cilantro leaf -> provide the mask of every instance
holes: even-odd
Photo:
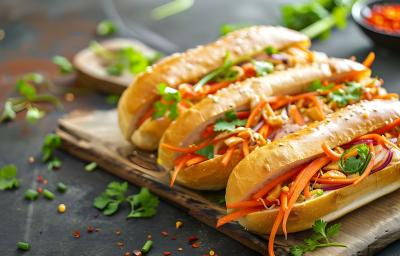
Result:
[[[319,80],[315,80],[317,81],[313,81],[308,87],[307,90],[311,92],[312,91],[326,91],[331,89],[335,86],[334,85],[333,83],[328,84],[327,86],[323,85],[321,81]]]
[[[118,30],[117,26],[110,20],[102,20],[97,26],[97,30],[96,28],[97,35],[102,36],[109,36],[117,32]]]
[[[176,119],[179,113],[178,108],[178,104],[181,100],[181,95],[179,91],[173,88],[169,87],[166,84],[162,83],[158,85],[158,93],[161,97],[161,100],[157,101],[153,104],[154,110],[152,117],[155,119],[163,117],[168,113],[168,117],[172,120]]]
[[[4,109],[2,114],[0,116],[0,123],[4,121],[10,120],[14,120],[16,117],[16,113],[13,108],[13,105],[11,101],[7,100],[4,105]]]
[[[265,48],[264,51],[266,54],[270,55],[278,53],[279,51],[278,49],[272,46],[269,46]]]
[[[206,147],[196,151],[195,153],[206,157],[209,159],[215,158],[214,157],[214,145],[211,144]]]
[[[47,134],[45,138],[42,147],[42,160],[43,162],[47,162],[53,159],[53,151],[61,146],[61,139],[58,135],[54,134]]]
[[[338,106],[343,107],[351,103],[351,102],[355,102],[360,101],[362,93],[362,85],[358,83],[352,82],[351,83],[347,83],[345,88],[334,91],[328,95],[331,101],[335,102]]]
[[[217,121],[214,127],[214,131],[218,132],[225,131],[233,131],[236,127],[237,126],[243,126],[245,125],[247,121],[245,120],[237,119],[230,122],[222,119],[221,119]]]
[[[107,187],[105,191],[99,196],[95,198],[93,205],[96,209],[102,210],[103,214],[108,216],[112,215],[117,212],[118,209],[120,204],[126,201],[125,197],[125,193],[127,192],[128,187],[128,183],[126,182],[121,183],[117,182],[111,182]]]
[[[325,231],[327,226],[327,222],[320,219],[318,220],[316,220],[313,226],[312,225],[313,230],[316,234],[320,234],[323,238],[327,238]]]
[[[0,190],[2,190],[18,188],[20,184],[20,181],[16,178],[17,170],[16,166],[14,165],[5,165],[7,166],[3,166],[0,170]]]
[[[131,218],[150,217],[154,216],[156,214],[156,210],[159,203],[159,201],[158,197],[152,194],[148,189],[149,188],[142,188],[138,194],[128,197],[127,199],[131,206],[131,211],[127,218]]]
[[[26,113],[26,120],[31,124],[35,124],[37,121],[45,116],[45,112],[35,107],[29,107]]]
[[[274,68],[274,66],[272,63],[265,61],[259,61],[253,60],[252,62],[255,67],[256,72],[257,76],[264,76],[268,74],[273,72]]]
[[[111,94],[112,95],[108,95],[106,98],[106,103],[110,105],[117,105],[120,97],[117,95]]]
[[[337,223],[331,226],[326,229],[326,235],[328,238],[332,238],[333,236],[337,235],[340,229],[341,225],[340,223]]]
[[[64,74],[68,74],[73,72],[74,71],[74,67],[73,66],[69,60],[63,56],[61,56],[57,55],[53,57],[53,63],[57,65],[59,69],[60,73]]]
[[[231,23],[229,24],[223,24],[220,28],[220,35],[225,36],[223,35],[227,35],[227,34],[237,30],[251,26],[251,24],[243,24],[239,23],[233,24],[235,23]]]
[[[235,111],[234,110],[230,110],[226,112],[224,113],[226,114],[224,114],[227,120],[232,121],[236,119],[237,119],[237,115]]]
[[[369,148],[366,144],[362,144],[356,145],[348,149],[343,153],[339,162],[339,166],[343,172],[350,174],[357,173],[358,173],[362,174],[369,162],[371,158],[372,157],[370,153]],[[352,151],[357,151],[357,155],[355,156],[348,157],[347,159],[343,158],[350,152],[354,152]]]
[[[293,246],[290,250],[290,251],[293,256],[302,256],[306,251],[306,249],[302,246],[300,245],[297,245]]]

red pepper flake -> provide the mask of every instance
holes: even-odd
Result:
[[[194,236],[190,236],[188,239],[189,244],[190,243],[194,243],[194,242],[198,241],[198,237],[193,235]]]
[[[171,240],[176,240],[177,238],[176,237],[172,237]]]
[[[73,237],[78,238],[76,239],[80,238],[81,234],[79,230],[77,230],[73,232]]]
[[[124,256],[131,256],[131,253],[130,252],[126,252],[125,251]]]
[[[40,175],[37,176],[37,181],[40,182],[42,182],[43,181],[43,177]]]
[[[44,179],[43,182],[44,185],[47,185],[48,184],[48,180],[46,179]]]
[[[147,235],[147,240],[151,240],[152,239],[152,235],[150,234]]]
[[[192,244],[192,248],[199,248],[200,247],[200,243],[197,242]]]
[[[133,253],[134,256],[142,256],[143,255],[141,251],[139,250],[134,250]]]
[[[167,251],[163,252],[163,254],[164,256],[168,256],[172,255],[172,253]]]
[[[124,242],[122,241],[118,241],[117,243],[117,247],[120,248],[122,248],[124,246]]]
[[[169,235],[170,234],[166,231],[163,231],[162,230],[161,235],[165,237]]]
[[[42,193],[43,192],[43,188],[42,187],[38,187],[37,190],[38,193]]]
[[[89,225],[87,228],[87,232],[89,233],[93,233],[95,230],[93,226]]]
[[[122,232],[121,231],[120,229],[117,229],[115,232],[116,235],[119,236],[120,236]]]

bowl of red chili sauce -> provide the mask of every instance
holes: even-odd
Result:
[[[354,20],[366,35],[377,44],[392,49],[400,50],[400,0],[369,0],[364,1],[358,1],[353,5],[352,14]]]

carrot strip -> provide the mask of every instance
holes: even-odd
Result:
[[[284,215],[285,209],[284,211],[283,207],[280,207],[279,211],[277,215],[272,228],[270,234],[268,241],[268,250],[269,256],[275,256],[274,251],[274,243],[277,232],[280,225],[282,221]]]
[[[172,188],[179,172],[182,170],[188,160],[189,160],[194,156],[190,154],[189,155],[185,155],[180,158],[176,160],[176,165],[173,173],[171,179],[170,183],[170,187]]]
[[[253,207],[251,208],[245,209],[233,212],[224,216],[223,217],[218,219],[216,226],[218,228],[225,224],[234,220],[236,220],[250,213],[260,211],[264,209],[264,207]]]
[[[306,124],[305,123],[304,119],[300,113],[300,112],[296,106],[297,105],[291,105],[289,108],[289,115],[292,117],[296,124],[302,125]]]
[[[245,127],[248,128],[250,128],[253,123],[255,118],[261,111],[264,106],[265,106],[266,102],[267,101],[263,100],[252,110],[248,119]]]
[[[269,134],[270,128],[270,127],[266,122],[262,127],[259,132],[263,138],[267,138]]]
[[[305,197],[305,198],[309,198],[311,196],[309,188],[310,186],[310,182],[308,182],[304,188],[303,193]]]
[[[362,174],[354,183],[354,185],[358,184],[359,183],[364,179],[369,176],[375,163],[375,153],[374,148],[372,143],[369,143],[368,145],[370,149],[370,154],[372,154],[372,156],[369,163],[368,164],[366,168]]]
[[[242,148],[244,156],[247,156],[249,154],[249,150],[248,141],[246,140],[244,140],[242,144]]]
[[[197,164],[202,162],[208,159],[207,157],[201,155],[197,155],[187,161],[185,165],[185,166],[189,166]]]
[[[318,109],[323,119],[325,119],[325,115],[323,109],[323,107],[320,101],[315,95],[311,96],[309,98],[315,105]]]
[[[214,142],[214,140],[210,139],[211,140],[207,140],[197,145],[196,145],[186,148],[179,147],[171,145],[165,143],[161,143],[160,146],[170,150],[172,151],[184,153],[192,153],[198,150],[206,147]]]
[[[391,130],[400,125],[400,118],[398,119],[397,119],[391,123],[385,126],[374,131],[374,133],[378,134],[382,134],[386,132]]]
[[[370,52],[363,62],[361,63],[365,66],[369,68],[373,63],[375,59],[375,54],[374,52]]]
[[[288,208],[285,212],[283,217],[282,228],[286,238],[287,236],[287,231],[286,226],[289,215],[293,207],[301,193],[306,185],[310,180],[320,169],[331,161],[328,157],[321,157],[314,160],[308,165],[302,171],[298,176],[295,181],[295,183],[291,189],[289,197]]]
[[[209,90],[207,90],[207,94],[212,94],[223,88],[224,88],[231,84],[231,81],[223,81],[221,82],[212,84],[209,88]]]
[[[235,147],[229,147],[227,151],[224,155],[223,159],[222,159],[221,163],[223,166],[227,166],[228,162],[229,164],[229,160],[230,160],[235,149]]]
[[[336,161],[340,160],[341,156],[342,155],[334,151],[330,148],[329,147],[326,143],[327,142],[323,142],[321,146],[323,151],[324,151],[324,152],[331,160]]]
[[[282,183],[299,172],[304,168],[304,165],[302,165],[288,172],[287,172],[268,183],[261,189],[253,195],[252,196],[253,199],[256,199],[264,197],[267,193],[277,185]]]
[[[282,189],[280,197],[281,208],[285,211],[288,209],[288,193],[287,191],[283,191]]]
[[[395,93],[386,93],[388,94],[381,95],[377,95],[372,98],[379,99],[398,99],[399,97],[399,95]]]
[[[236,111],[236,115],[239,119],[243,119],[249,117],[250,113],[250,111],[238,111],[237,113]]]
[[[241,66],[242,70],[243,68],[244,73],[247,78],[249,77],[253,77],[256,76],[256,71],[255,67],[252,63],[248,62]]]
[[[146,120],[152,116],[154,112],[154,108],[152,106],[150,109],[146,111],[144,115],[139,119],[138,123],[138,127],[142,125]]]

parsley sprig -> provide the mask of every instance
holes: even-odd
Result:
[[[66,57],[58,55],[57,55],[53,57],[53,63],[57,65],[61,74],[69,74],[73,72],[74,70],[74,68],[72,64]]]
[[[19,179],[16,178],[17,173],[17,169],[15,165],[6,165],[1,168],[0,169],[0,190],[8,190],[12,189],[17,188],[19,187],[20,183]]]
[[[178,106],[178,105],[182,98],[180,92],[177,90],[173,88],[167,86],[167,85],[163,83],[158,85],[158,93],[161,97],[161,99],[160,100],[155,102],[153,106],[154,107],[154,111],[152,116],[154,120],[155,119],[163,117],[167,114],[169,119],[173,120],[177,118],[179,113]]]
[[[48,83],[42,75],[38,73],[29,73],[20,77],[16,83],[15,87],[18,97],[14,97],[8,98],[5,102],[4,106],[3,111],[0,115],[0,123],[2,122],[14,120],[17,116],[17,113],[21,112],[26,111],[26,118],[27,122],[33,124],[45,116],[45,112],[35,105],[38,103],[48,103],[57,106],[61,106],[61,104],[57,97],[46,93],[40,94],[38,90],[40,86],[44,87]]]
[[[225,119],[220,119],[215,123],[214,130],[215,132],[232,131],[238,126],[243,126],[246,124],[247,120],[243,119],[238,119],[238,118],[235,111],[231,110],[225,113]]]
[[[367,167],[372,157],[372,155],[368,146],[368,145],[363,143],[363,144],[356,145],[346,150],[345,150],[340,159],[339,164],[340,169],[344,172],[348,174],[352,174],[357,173],[362,174]],[[356,156],[351,156],[346,159],[345,158],[346,155],[350,152],[355,152],[353,151],[357,151],[357,152]]]
[[[61,146],[61,137],[55,134],[47,134],[45,138],[42,147],[42,160],[44,163],[48,163],[48,169],[51,170],[55,169],[60,168],[62,163],[58,158],[54,156],[54,151]]]
[[[159,203],[158,198],[154,195],[146,188],[142,188],[139,193],[135,195],[127,196],[126,195],[128,188],[128,183],[126,182],[118,183],[120,182],[111,182],[107,187],[107,189],[99,196],[95,198],[93,206],[98,209],[102,211],[103,214],[109,216],[115,214],[118,210],[121,204],[127,202],[131,205],[131,211],[127,217],[128,218],[153,217],[156,213],[156,210]]]
[[[340,229],[340,224],[338,223],[327,227],[327,222],[320,220],[316,220],[313,226],[313,233],[311,237],[305,239],[303,244],[296,245],[291,248],[291,254],[294,256],[302,256],[304,253],[316,250],[316,249],[324,247],[347,247],[343,243],[331,242],[330,239],[336,235],[337,235]]]

